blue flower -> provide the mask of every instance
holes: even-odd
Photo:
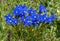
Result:
[[[25,15],[26,15],[27,11],[28,13],[28,7],[27,9],[26,5],[17,5],[15,9],[14,7],[13,14],[18,15],[22,15],[20,16]]]
[[[25,4],[21,7],[23,8],[18,10],[23,13],[25,15],[27,12],[28,14],[28,9],[26,5]]]
[[[36,14],[36,10],[34,10],[31,6],[30,9],[28,11],[29,14],[32,15]]]
[[[53,23],[52,20],[53,22],[56,18],[56,16],[53,12],[51,16],[47,17],[45,22],[48,23],[52,24]]]
[[[25,17],[23,16],[19,18],[21,19],[20,20],[24,22],[25,21]]]
[[[47,17],[45,21],[47,23],[53,24],[52,23],[52,18],[51,17]]]
[[[42,12],[47,13],[47,11],[46,7],[42,4],[39,5],[39,10],[42,14]]]
[[[56,16],[53,12],[51,16],[47,17],[46,12],[47,14],[47,10],[46,7],[42,4],[40,4],[39,9],[40,12],[39,14],[37,12],[34,8],[30,7],[29,10],[25,4],[23,5],[16,5],[16,6],[13,10],[12,14],[13,16],[10,15],[10,12],[6,17],[5,15],[6,22],[7,24],[11,24],[14,25],[18,24],[19,21],[18,20],[20,17],[20,21],[24,23],[25,26],[30,26],[35,25],[33,26],[38,26],[40,22],[42,23],[46,23],[44,22],[49,23],[53,23],[52,20],[53,22],[56,18]],[[40,14],[41,13],[44,12],[44,14],[42,15]],[[14,18],[13,19],[13,17],[14,17]]]
[[[40,22],[43,22],[41,23],[45,22],[47,16],[45,15],[47,14],[44,14],[40,16]]]
[[[11,23],[11,19],[12,17],[9,12],[8,16],[4,16],[7,24],[10,24]]]
[[[10,14],[10,13],[6,16],[5,17],[6,23],[9,24],[13,24],[14,25],[18,23],[18,19],[14,19]]]
[[[26,20],[24,23],[25,26],[29,26],[30,25],[31,26],[32,25],[32,21]]]
[[[32,25],[32,21],[30,20],[30,16],[25,17],[23,16],[22,15],[21,19],[25,26],[31,25],[30,26]]]
[[[57,18],[55,14],[53,12],[51,16],[52,20],[55,20]]]
[[[37,26],[39,25],[39,21],[34,21],[33,20],[32,25]]]
[[[11,24],[15,25],[18,24],[18,19],[14,19],[13,17]]]
[[[13,10],[13,12],[12,13],[16,15],[20,15],[21,11],[20,13],[19,9],[22,9],[22,5],[17,5]]]
[[[30,16],[31,18],[30,17],[31,21],[36,21],[37,19],[37,14]]]
[[[41,15],[39,14],[35,15],[37,16],[37,19],[36,20],[40,21]]]
[[[31,27],[32,23],[32,22],[29,18],[28,16],[26,19],[25,17],[24,25],[26,26],[30,25]]]

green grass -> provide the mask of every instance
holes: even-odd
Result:
[[[0,41],[10,41],[8,40],[13,41],[60,41],[60,0],[32,0],[34,1],[28,0],[1,0],[0,3]],[[18,4],[23,4],[21,5],[26,4],[28,8],[29,7],[32,6],[34,8],[38,11],[38,7],[41,2],[46,6],[48,11],[50,11],[48,13],[50,16],[51,12],[55,12],[57,16],[57,20],[55,21],[53,25],[47,24],[49,25],[45,24],[43,24],[41,23],[38,27],[34,28],[36,27],[29,27],[31,26],[25,27],[21,24],[17,26],[15,26],[7,25],[5,22],[4,15],[6,15],[10,12],[12,15],[12,9]]]

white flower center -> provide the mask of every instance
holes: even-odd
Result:
[[[18,13],[17,10],[16,13]]]
[[[36,16],[33,17],[36,18]]]
[[[11,19],[10,22],[12,22]]]
[[[44,19],[46,19],[45,17]]]
[[[10,16],[9,19],[11,18]]]
[[[17,21],[14,22],[17,23]]]
[[[25,19],[24,20],[25,22]]]
[[[28,22],[30,22],[29,20]]]
[[[32,10],[31,13],[33,13]]]

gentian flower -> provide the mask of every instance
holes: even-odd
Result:
[[[17,5],[13,10],[12,14],[13,12],[13,16],[15,14],[16,15],[20,15],[20,13],[19,9],[22,9],[22,5]]]
[[[47,17],[46,22],[47,23],[48,23],[52,24],[52,20],[53,22],[56,18],[56,15],[54,14],[50,15],[52,16]]]
[[[56,18],[57,18],[55,14],[53,12],[51,16],[54,21]]]
[[[4,16],[7,24],[10,24],[11,22],[12,15],[11,17],[10,13],[6,16]]]
[[[28,9],[26,5],[24,4],[22,7],[22,9],[19,9],[20,13],[20,16],[21,14],[25,16],[28,12]]]
[[[42,4],[39,5],[39,10],[42,14],[42,12],[47,13],[47,11],[46,7]]]
[[[32,25],[37,26],[39,25],[39,22],[38,21],[34,21],[33,20]]]
[[[52,15],[47,17],[46,13],[47,15],[47,10],[45,6],[42,4],[40,4],[39,9],[40,13],[38,14],[36,10],[31,7],[30,6],[29,10],[25,4],[23,5],[16,5],[16,6],[13,10],[12,15],[10,15],[10,13],[6,16],[5,17],[7,25],[8,24],[17,25],[19,21],[18,21],[20,17],[20,21],[24,23],[25,26],[30,26],[35,25],[33,26],[38,26],[40,22],[43,23],[47,22],[45,23],[51,23],[49,24],[53,23],[52,20],[53,22],[56,18],[56,16],[53,12]],[[43,15],[39,14],[41,13],[44,12],[44,14]],[[13,19],[13,17],[14,17],[14,18]]]
[[[37,16],[37,19],[36,20],[40,21],[41,15],[39,14],[35,15]]]
[[[24,23],[25,26],[29,26],[30,25],[31,26],[32,25],[32,21],[26,20]]]
[[[25,18],[24,24],[25,26],[30,25],[31,26],[32,25],[32,21],[31,21],[29,16]]]
[[[37,19],[37,14],[30,16],[31,17],[31,21],[36,21]]]
[[[45,21],[47,23],[53,24],[52,23],[52,18],[51,17],[47,17]]]
[[[32,15],[36,14],[36,10],[34,10],[31,6],[30,9],[28,11],[29,14]]]
[[[18,24],[18,19],[14,19],[13,17],[11,24],[15,25]]]
[[[25,21],[25,17],[23,16],[19,18],[21,19],[20,20],[24,22]]]
[[[42,22],[43,23],[46,19],[47,15],[46,17],[46,14],[44,14],[40,16],[40,22]]]
[[[30,26],[32,25],[32,21],[30,20],[30,16],[25,17],[23,16],[22,15],[21,19],[25,26],[31,25]]]
[[[14,7],[13,14],[23,16],[21,15],[25,15],[28,11],[28,7],[27,9],[26,5],[17,5],[15,9]]]
[[[5,15],[6,23],[9,24],[13,24],[14,25],[18,23],[18,20],[13,18],[10,14],[10,12],[6,17]]]

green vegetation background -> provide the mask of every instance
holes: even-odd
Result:
[[[0,0],[0,41],[60,41],[60,0]],[[41,23],[38,27],[34,28],[36,27],[28,27],[30,26],[26,27],[24,27],[21,23],[20,25],[15,27],[14,25],[14,27],[10,25],[7,25],[5,22],[4,15],[6,15],[10,12],[12,15],[12,9],[18,4],[23,4],[21,5],[26,4],[28,8],[29,7],[31,6],[37,10],[38,13],[38,7],[41,2],[46,6],[48,11],[50,11],[48,13],[50,16],[51,12],[55,12],[57,16],[57,20],[55,21],[53,25],[47,24],[49,25],[43,24]]]

